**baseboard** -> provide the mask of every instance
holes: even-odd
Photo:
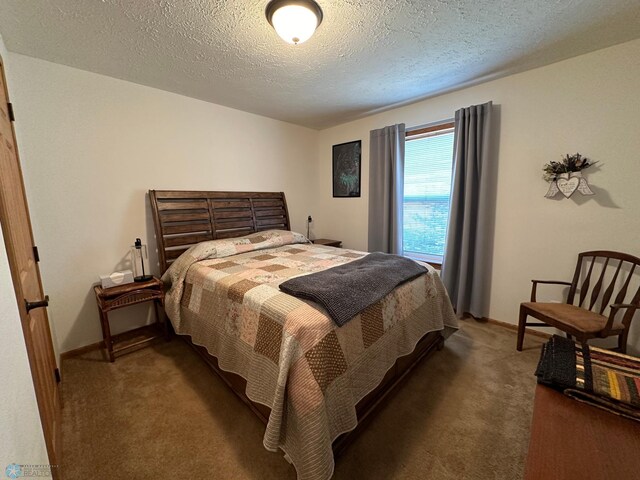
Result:
[[[497,320],[491,318],[485,317],[480,318],[475,321],[485,322],[491,324],[497,325],[517,332],[518,326],[514,324]],[[543,332],[542,332],[528,328],[525,328],[525,333],[547,339],[553,335]]]
[[[75,357],[99,349],[104,348],[104,341],[100,341],[92,344],[81,347],[65,352],[61,353],[60,357],[61,361],[66,359]],[[518,327],[517,325],[497,320],[487,317],[476,318],[469,314],[467,314],[463,319],[473,319],[476,321],[492,324],[515,331],[517,331]],[[553,335],[528,328],[525,328],[526,333],[546,339],[550,338]]]
[[[81,347],[65,352],[61,353],[60,357],[61,361],[70,358],[76,357],[86,353],[92,351],[104,348],[104,341],[100,341],[95,343]]]

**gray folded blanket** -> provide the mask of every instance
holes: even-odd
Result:
[[[360,259],[319,272],[294,278],[280,284],[280,289],[284,292],[297,297],[313,301],[322,305],[337,325],[342,326],[364,309],[380,300],[399,285],[429,271],[425,267],[409,259],[400,256],[374,252]]]

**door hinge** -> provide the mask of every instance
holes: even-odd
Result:
[[[35,262],[40,262],[40,260],[38,248],[37,246],[33,246],[33,253]]]
[[[11,102],[8,102],[7,105],[9,117],[10,121],[15,121],[15,117],[13,107]]]
[[[54,373],[57,384],[61,382],[61,377],[60,372],[58,368],[55,368]]]

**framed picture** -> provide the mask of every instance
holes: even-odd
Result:
[[[333,168],[333,197],[361,197],[361,140],[333,145],[333,154],[332,158]]]

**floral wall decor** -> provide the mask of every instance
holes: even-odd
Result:
[[[544,173],[543,178],[550,183],[549,189],[545,195],[546,198],[553,198],[560,192],[564,197],[568,198],[577,190],[583,195],[594,195],[581,171],[588,168],[596,163],[577,153],[573,155],[568,154],[559,161],[552,161],[544,165],[543,169]]]

